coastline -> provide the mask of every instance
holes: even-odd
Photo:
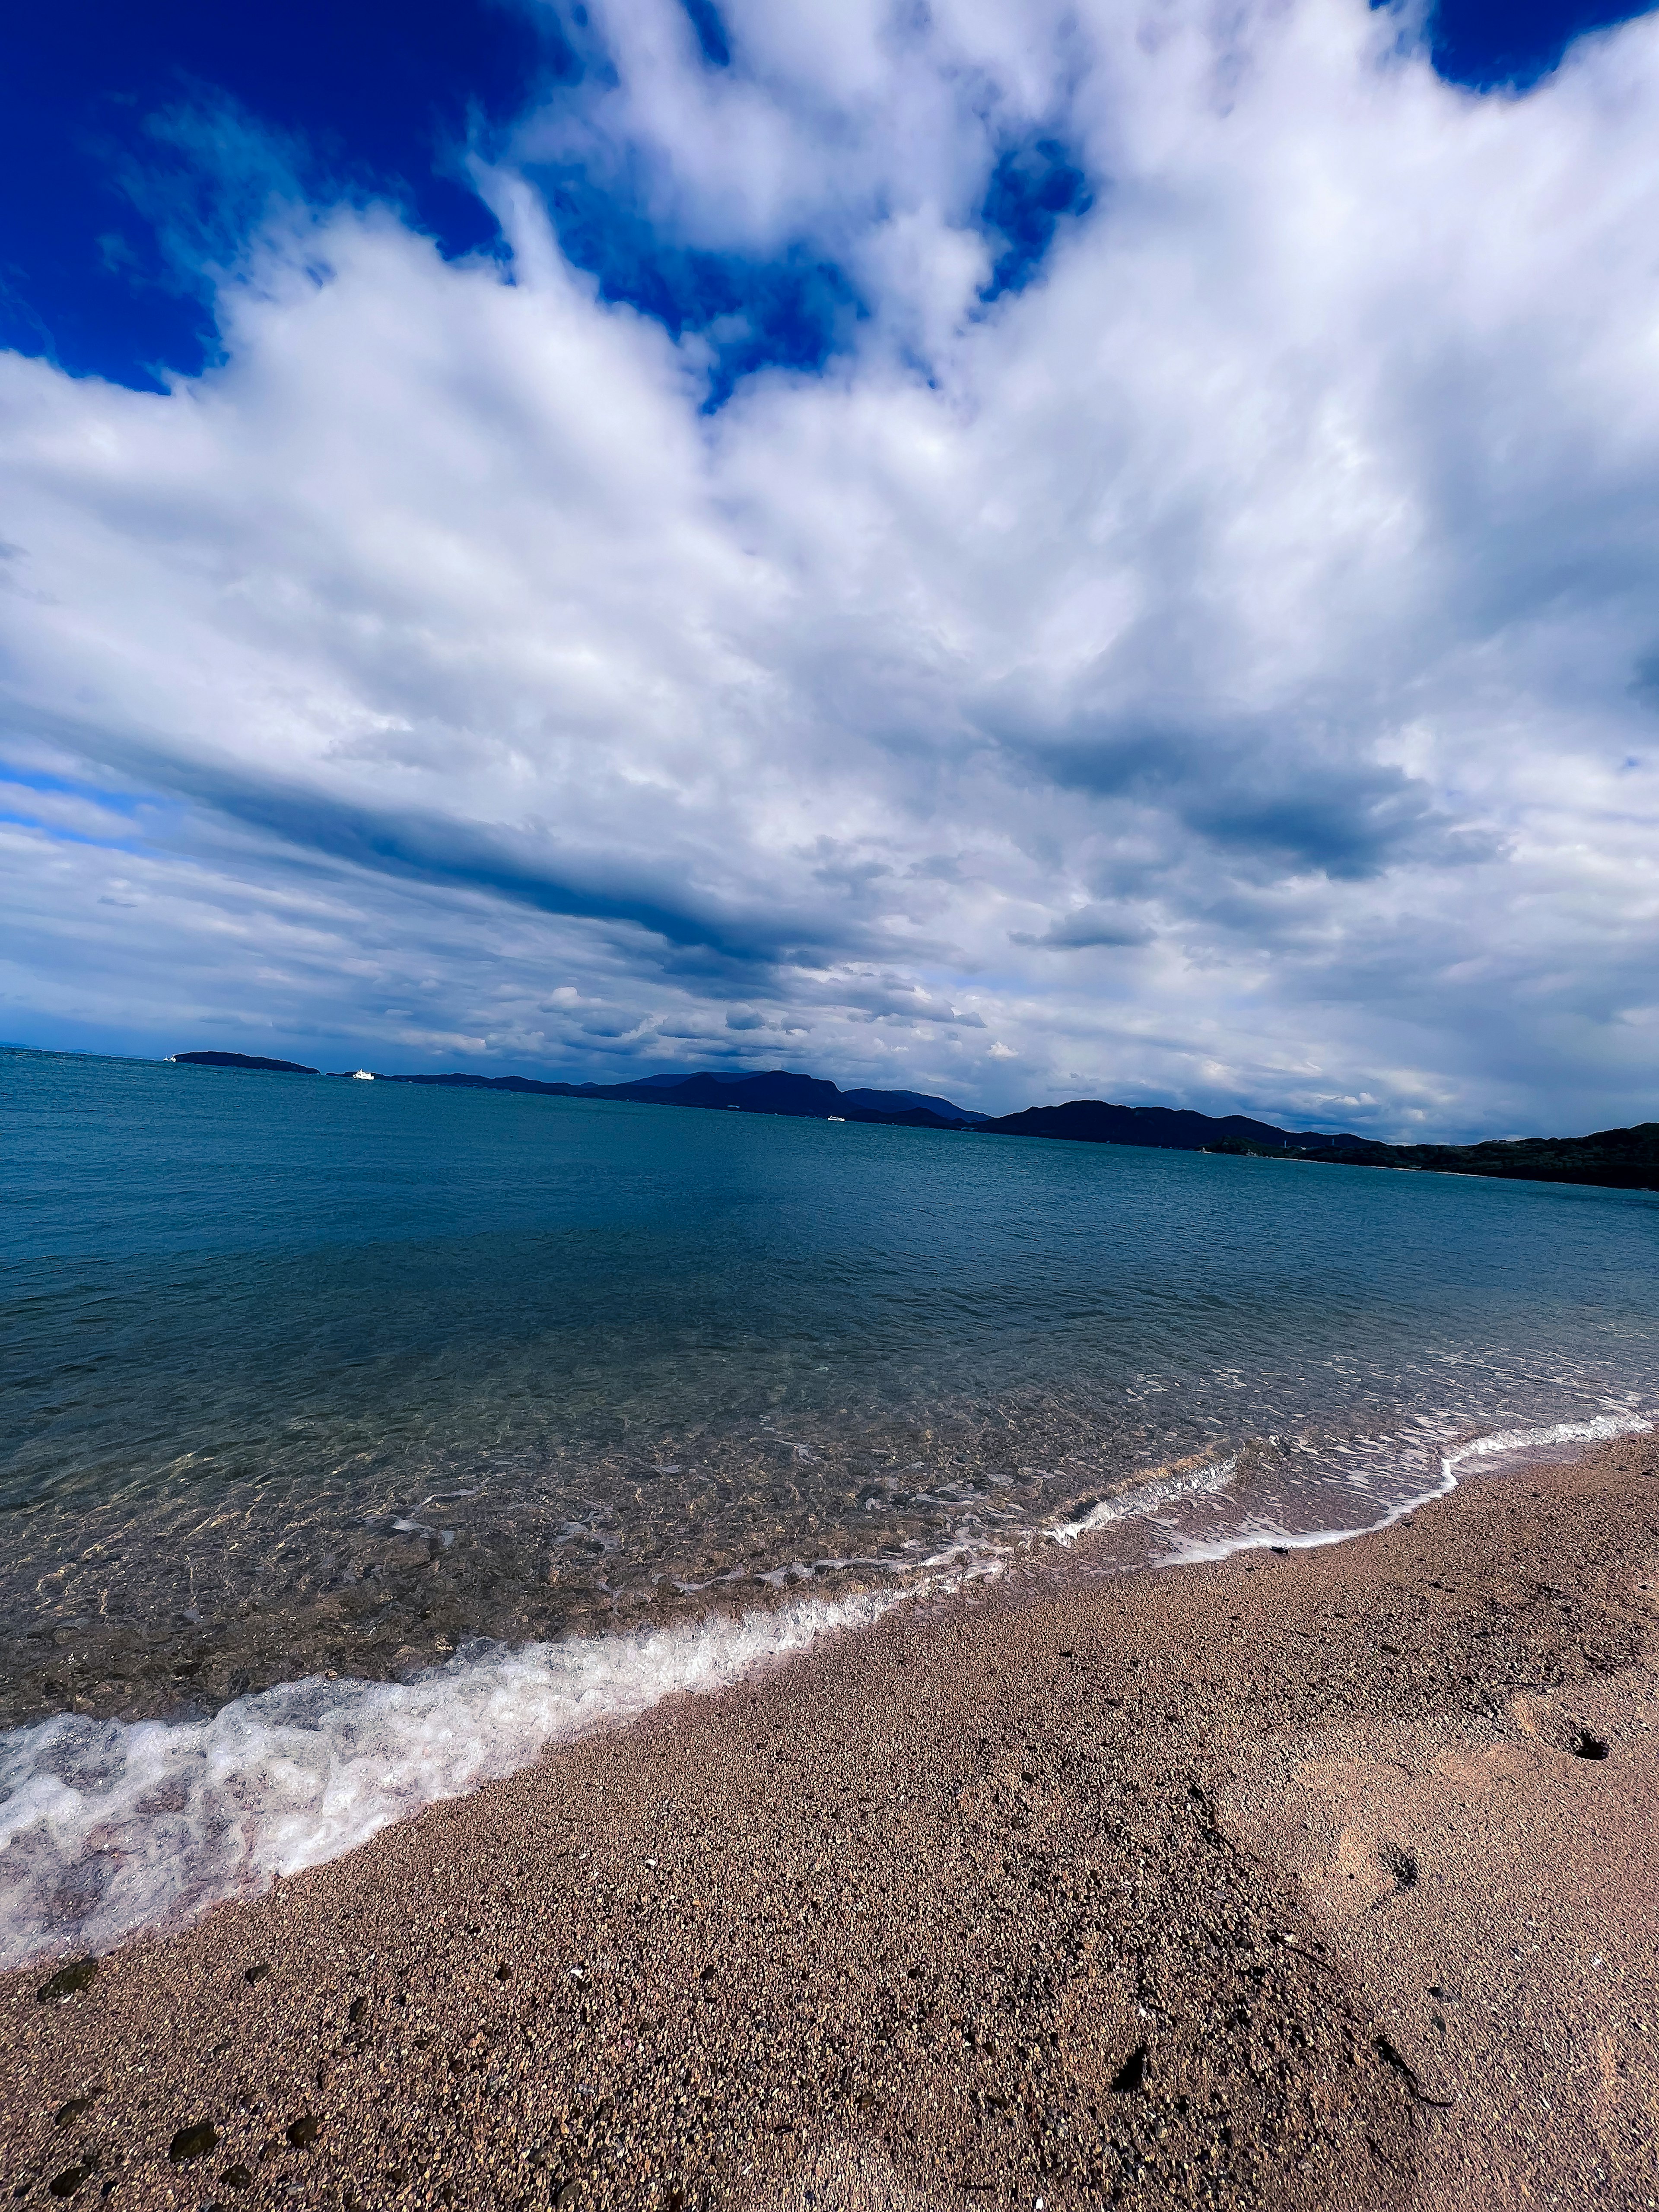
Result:
[[[909,1607],[713,1698],[670,1699],[623,1731],[584,1739],[178,1936],[115,1952],[84,1990],[40,2002],[43,1967],[0,1980],[0,2152],[15,2187],[147,2203],[732,2205],[1183,2203],[1382,2206],[1659,2202],[1659,1987],[1649,1901],[1659,1890],[1659,1437],[1607,1443],[1568,1465],[1484,1477],[1349,1542],[1126,1577],[969,1592],[920,1613]],[[206,2122],[215,2144],[171,2160],[175,2138]]]

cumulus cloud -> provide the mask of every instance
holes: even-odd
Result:
[[[331,203],[260,177],[257,221],[210,269],[221,357],[158,394],[0,356],[5,937],[0,1018],[12,1036],[167,1049],[206,1042],[348,1060],[603,1073],[780,1061],[997,1106],[1080,1093],[1252,1109],[1387,1132],[1589,1127],[1654,1112],[1659,381],[1655,380],[1659,29],[1650,19],[1585,43],[1528,94],[1468,94],[1436,78],[1410,17],[1348,0],[1152,3],[724,6],[605,0],[581,31],[591,67],[475,161],[502,248],[452,263],[385,205]],[[613,231],[577,257],[569,227],[599,207]]]

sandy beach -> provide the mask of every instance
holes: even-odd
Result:
[[[1659,1437],[1636,1436],[1559,1467],[1476,1480],[1395,1526],[1346,1543],[1127,1577],[1031,1583],[890,1617],[721,1698],[678,1700],[624,1731],[581,1742],[172,1938],[135,1942],[58,1995],[50,1963],[0,1983],[0,2159],[15,2198],[152,2205],[428,2206],[1056,2208],[1100,2204],[1395,2208],[1659,2203]]]

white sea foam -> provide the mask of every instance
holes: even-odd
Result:
[[[1193,1497],[1218,1494],[1230,1486],[1237,1470],[1236,1455],[1224,1460],[1153,1479],[1096,1504],[1078,1519],[1051,1527],[1043,1532],[1048,1540],[1069,1547],[1080,1537],[1133,1517],[1156,1518],[1165,1508]]]
[[[180,1927],[221,1899],[260,1893],[276,1879],[339,1856],[392,1822],[532,1763],[547,1747],[641,1714],[672,1692],[717,1691],[839,1629],[869,1624],[899,1600],[892,1591],[833,1601],[805,1598],[774,1610],[636,1634],[481,1651],[401,1685],[308,1679],[235,1701],[202,1723],[119,1723],[62,1716],[0,1736],[0,1966],[14,1967],[70,1949],[101,1952],[140,1931]]]
[[[1638,1413],[1607,1414],[1535,1428],[1495,1431],[1448,1448],[1440,1455],[1440,1479],[1395,1501],[1376,1518],[1364,1523],[1291,1531],[1256,1518],[1245,1519],[1237,1529],[1219,1537],[1179,1539],[1158,1564],[1167,1566],[1207,1563],[1268,1546],[1281,1549],[1317,1548],[1394,1524],[1458,1486],[1457,1468],[1468,1460],[1496,1456],[1535,1456],[1568,1443],[1610,1442],[1621,1436],[1650,1432],[1654,1423]]]
[[[139,1932],[180,1927],[222,1899],[260,1893],[276,1879],[335,1858],[422,1808],[526,1766],[550,1747],[641,1714],[674,1691],[716,1692],[838,1630],[868,1625],[917,1588],[948,1589],[1001,1566],[1006,1547],[975,1544],[939,1554],[919,1584],[836,1601],[803,1597],[775,1609],[638,1634],[476,1651],[402,1685],[309,1679],[237,1700],[203,1723],[119,1723],[62,1716],[0,1736],[0,1966],[14,1967],[72,1950],[103,1951]],[[1463,1462],[1649,1431],[1653,1424],[1638,1414],[1613,1414],[1479,1437],[1443,1451],[1439,1481],[1396,1503],[1373,1526],[1386,1525],[1455,1486]],[[1236,1477],[1231,1458],[1151,1480],[1044,1533],[1060,1545],[1133,1517],[1158,1522],[1182,1501],[1223,1495]],[[1164,1564],[1216,1558],[1270,1542],[1299,1548],[1363,1533],[1354,1527],[1285,1533],[1246,1519],[1224,1538],[1178,1542]]]
[[[1646,1417],[1633,1413],[1600,1415],[1583,1421],[1559,1423],[1541,1429],[1502,1431],[1479,1437],[1456,1447],[1443,1457],[1443,1468],[1449,1475],[1465,1459],[1552,1448],[1561,1443],[1607,1442],[1626,1435],[1651,1432],[1653,1424]]]

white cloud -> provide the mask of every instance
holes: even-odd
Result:
[[[548,109],[479,178],[506,227],[507,258],[451,265],[385,210],[289,211],[220,287],[224,363],[156,396],[0,356],[7,864],[0,1028],[167,1048],[262,1035],[326,1058],[589,1069],[768,1058],[1000,1105],[1090,1090],[1404,1130],[1589,1127],[1650,1114],[1659,882],[1654,855],[1659,560],[1658,29],[1650,19],[1585,45],[1529,96],[1477,98],[1441,84],[1397,19],[1350,0],[1240,8],[937,4],[925,31],[880,7],[727,8],[733,68],[709,70],[668,0],[625,0],[596,18],[615,84]],[[869,310],[822,374],[763,374],[705,412],[707,344],[611,305],[563,258],[535,184],[544,163],[639,178],[660,228],[708,252],[822,253],[847,271]],[[1036,282],[981,306],[997,246],[974,221],[1000,152],[1046,133],[1088,173],[1093,205],[1060,225]]]

